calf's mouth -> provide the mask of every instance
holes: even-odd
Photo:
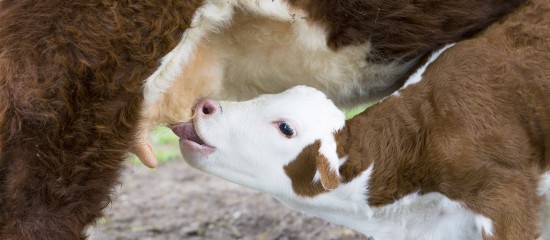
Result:
[[[180,139],[180,146],[185,147],[185,151],[199,151],[205,154],[213,152],[215,148],[205,143],[197,133],[193,123],[189,122],[178,123],[170,126],[172,130]]]

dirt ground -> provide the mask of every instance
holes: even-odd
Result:
[[[105,218],[100,220],[97,225],[88,231],[92,240],[131,240],[135,239],[146,240],[188,239],[192,240],[205,239],[246,239],[271,240],[312,239],[318,240],[341,239],[369,239],[360,234],[346,228],[330,224],[323,220],[306,216],[283,205],[268,195],[239,186],[190,168],[181,158],[164,163],[156,170],[149,170],[142,166],[129,162],[121,184],[112,203],[107,209]]]

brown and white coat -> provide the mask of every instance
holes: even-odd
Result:
[[[197,105],[197,115],[192,124],[180,124],[173,129],[181,138],[182,153],[192,166],[235,182],[273,195],[291,207],[349,227],[379,239],[550,239],[550,76],[550,33],[546,26],[550,26],[550,3],[543,0],[532,0],[501,21],[496,23],[474,39],[461,42],[438,51],[405,83],[404,88],[344,123],[342,114],[322,93],[307,87],[294,88],[279,95],[267,95],[241,103],[204,101]]]

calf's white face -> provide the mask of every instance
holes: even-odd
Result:
[[[332,188],[338,186],[328,181],[338,179],[338,168],[339,162],[336,152],[336,145],[333,133],[342,128],[345,122],[345,116],[322,92],[310,87],[298,86],[279,94],[263,95],[250,101],[240,102],[217,102],[209,100],[203,100],[195,107],[195,116],[192,123],[181,123],[171,127],[180,138],[180,147],[185,160],[194,167],[248,187],[276,194],[291,191],[290,179],[285,175],[284,167],[295,159],[305,147],[317,141],[321,143],[319,150],[319,156],[325,156],[317,161],[324,166],[328,166],[330,172],[318,171],[315,178],[321,182],[325,188]]]

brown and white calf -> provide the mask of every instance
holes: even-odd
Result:
[[[190,119],[192,107],[197,99],[208,96],[237,99],[251,98],[261,93],[278,92],[298,84],[308,84],[323,90],[339,105],[347,106],[385,96],[397,88],[422,57],[443,44],[468,38],[520,4],[525,0],[388,1],[356,0],[328,1],[293,0],[177,0],[173,1],[49,0],[0,0],[0,239],[77,239],[86,237],[82,230],[101,215],[101,211],[108,203],[127,152],[131,149],[150,167],[156,163],[146,138],[149,129],[156,124],[171,124]]]
[[[550,10],[550,3],[534,1],[519,9],[531,17],[527,19],[516,13],[474,39],[448,46],[433,54],[419,71],[406,81],[404,88],[345,123],[343,113],[320,92],[308,87],[297,87],[277,95],[265,95],[246,102],[218,102],[207,100],[198,103],[193,123],[177,124],[172,130],[181,137],[180,146],[184,157],[192,166],[234,182],[271,194],[292,208],[344,225],[378,239],[550,239],[549,205],[550,201],[550,75],[550,32],[542,26],[550,26],[550,18],[545,16]]]

